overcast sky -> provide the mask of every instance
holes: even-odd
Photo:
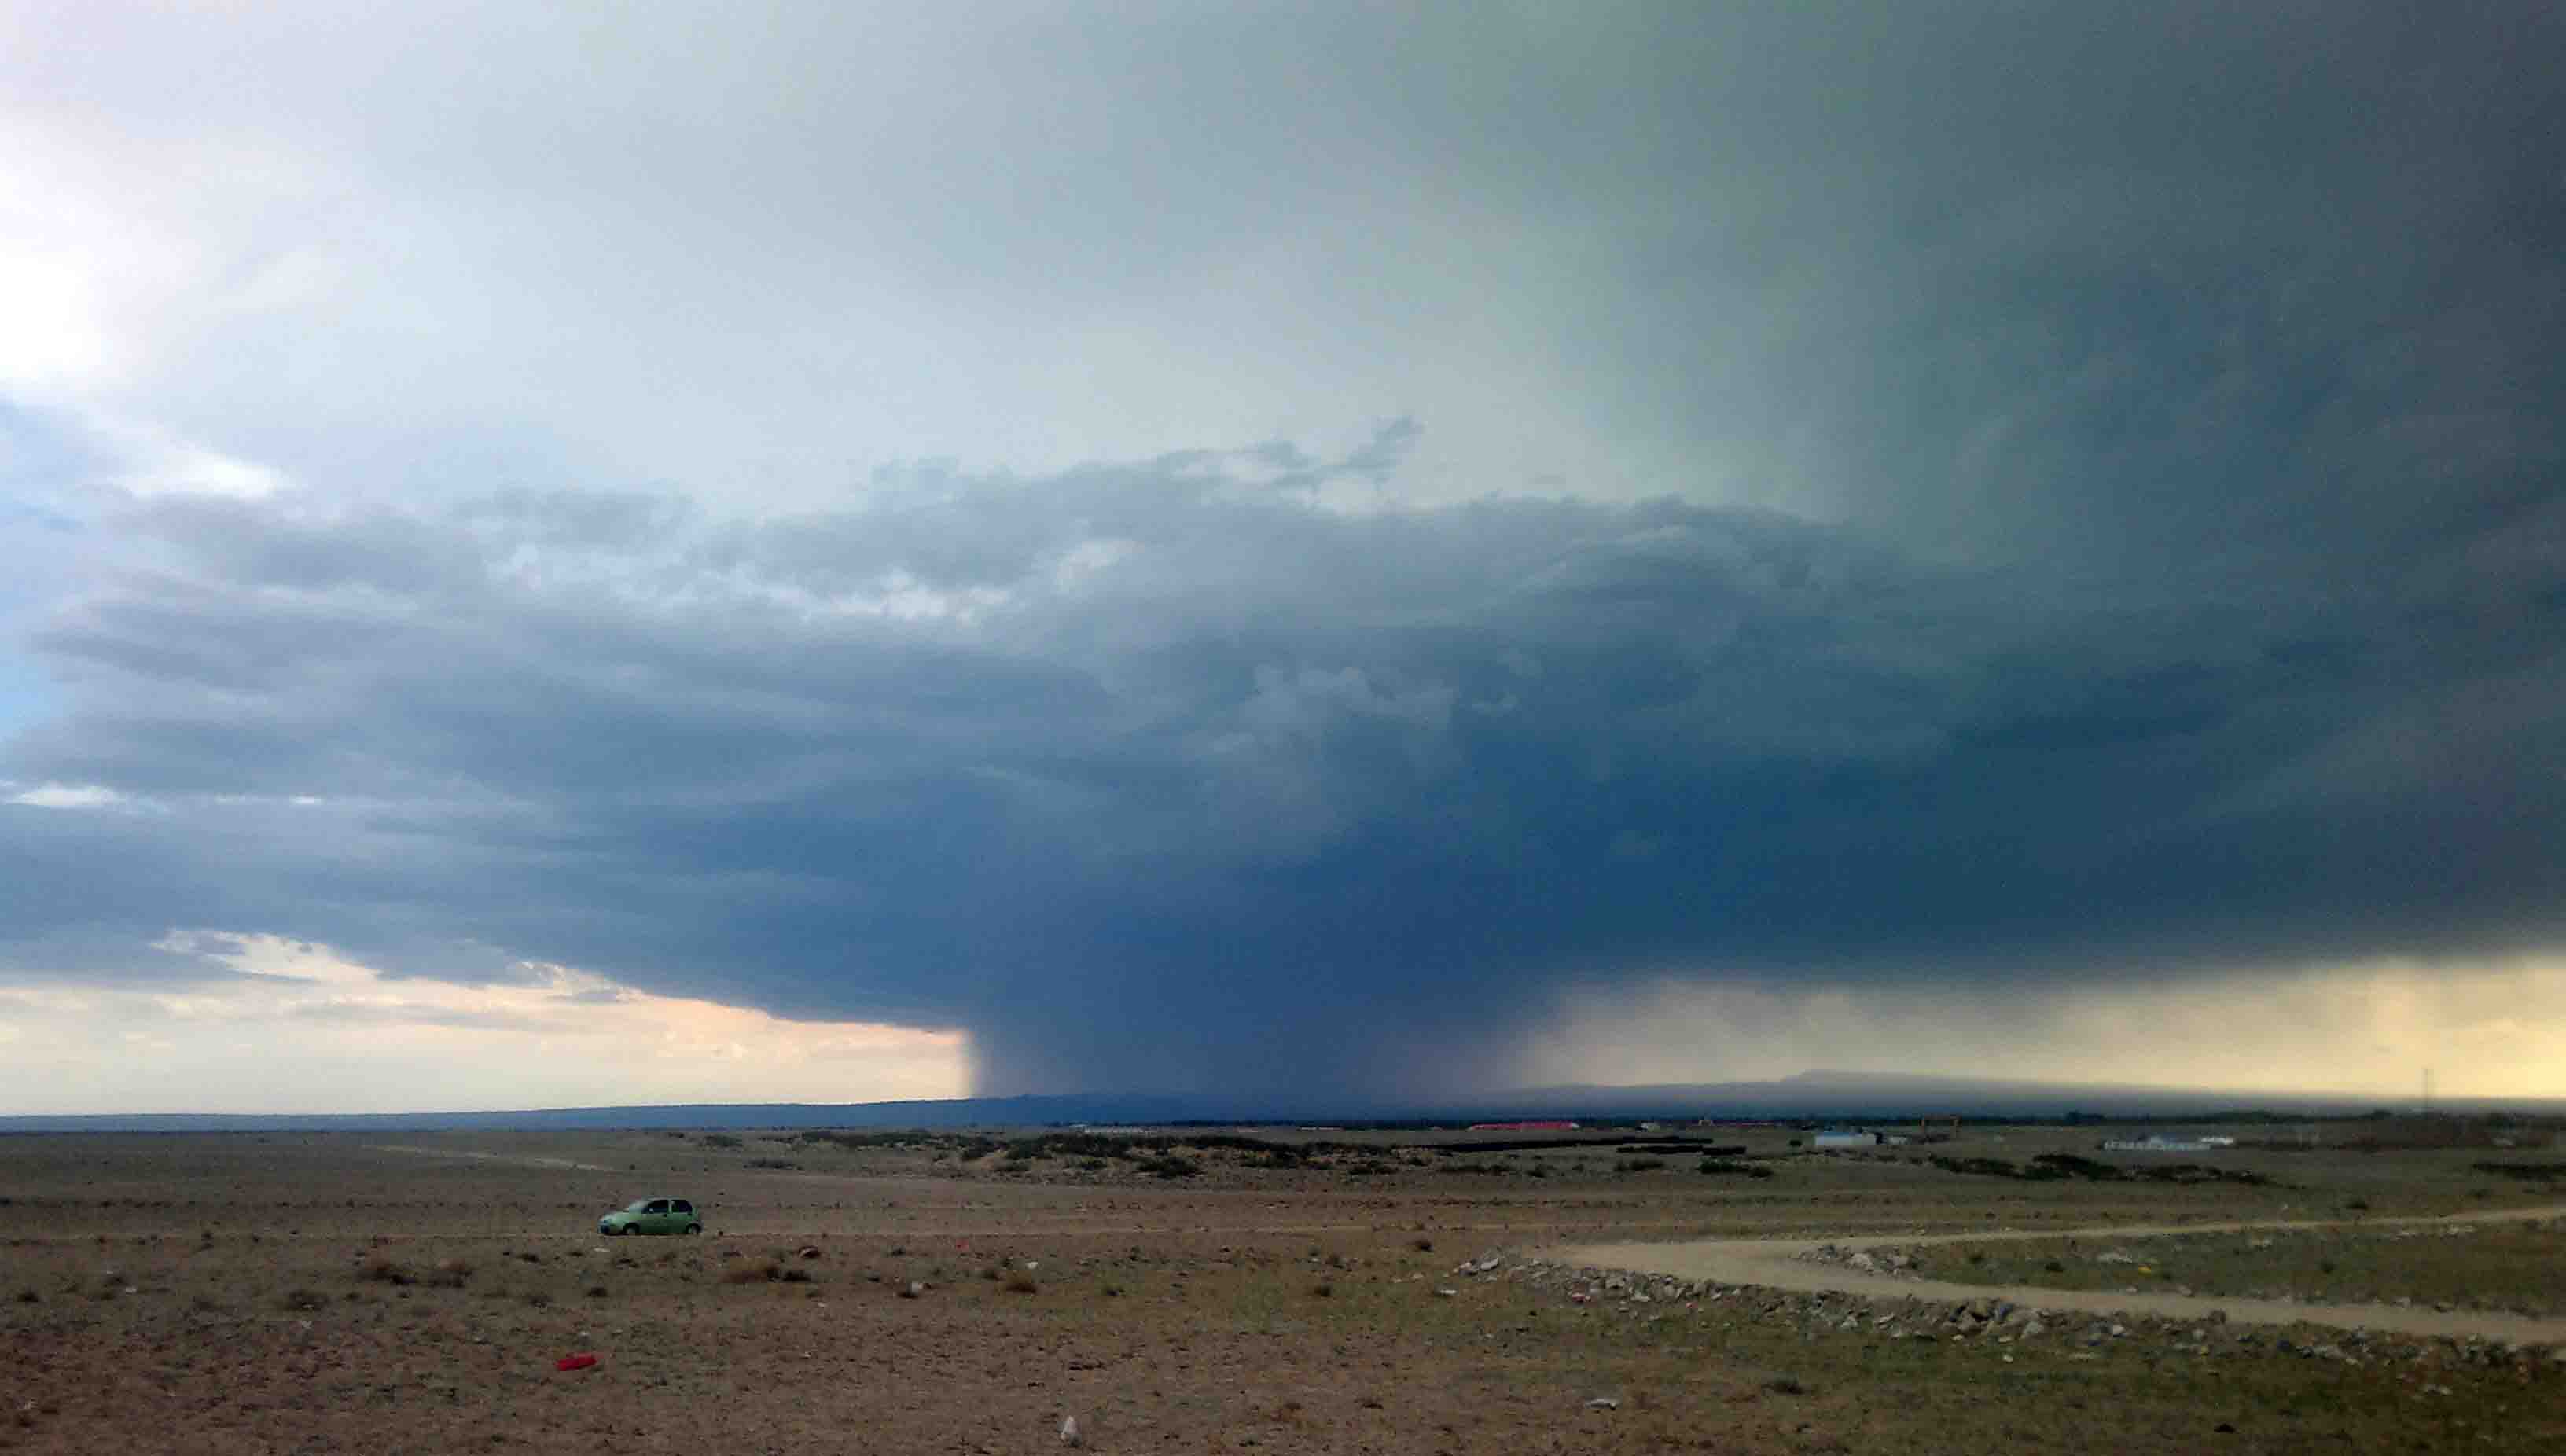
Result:
[[[866,5],[0,5],[0,1042],[16,1068],[0,1111],[372,1109],[1115,1090],[1436,1094],[1537,1082],[1718,1080],[1832,1067],[2279,1088],[2566,1096],[2566,13],[2548,4]]]

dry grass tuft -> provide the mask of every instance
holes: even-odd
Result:
[[[424,1282],[440,1288],[463,1288],[474,1270],[470,1263],[459,1258],[448,1258],[439,1261],[426,1277]]]
[[[287,1291],[281,1298],[282,1307],[291,1312],[310,1312],[324,1309],[328,1302],[327,1297],[319,1292],[306,1288],[298,1288]]]
[[[1039,1293],[1039,1285],[1031,1275],[1023,1273],[1015,1273],[1007,1279],[1003,1287],[1009,1293],[1029,1295]]]
[[[376,1255],[369,1258],[360,1266],[358,1276],[362,1281],[385,1283],[404,1287],[414,1282],[414,1276],[407,1268],[385,1256]]]

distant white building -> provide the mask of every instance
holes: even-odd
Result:
[[[2177,1139],[2158,1134],[2151,1134],[2143,1138],[2107,1140],[2101,1145],[2104,1150],[2130,1152],[2204,1152],[2213,1150],[2214,1143],[2201,1139]]]
[[[1879,1134],[1868,1130],[1831,1128],[1816,1132],[1811,1144],[1818,1149],[1876,1146],[1880,1140]]]

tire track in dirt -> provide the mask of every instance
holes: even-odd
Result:
[[[2131,1239],[2208,1233],[2478,1224],[2566,1217],[2566,1204],[2430,1217],[2345,1220],[2272,1220],[1910,1236],[1869,1234],[1824,1238],[1703,1240],[1681,1243],[1619,1242],[1541,1250],[1536,1256],[1557,1263],[1805,1293],[1834,1293],[1942,1302],[1996,1299],[2036,1310],[2145,1315],[2190,1322],[2221,1311],[2230,1322],[2272,1326],[2300,1324],[2454,1338],[2477,1337],[2546,1344],[2566,1342],[2566,1319],[2371,1304],[2322,1305],[2221,1296],[2065,1290],[2025,1285],[1978,1285],[1868,1274],[1840,1265],[1807,1261],[1796,1257],[1826,1246],[1849,1249],[2060,1239]]]
[[[529,1154],[507,1154],[475,1150],[434,1148],[412,1145],[365,1144],[365,1150],[401,1153],[435,1157],[449,1157],[554,1169],[611,1172],[620,1171],[603,1165]]]

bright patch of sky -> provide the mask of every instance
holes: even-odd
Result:
[[[167,937],[163,949],[209,952],[239,977],[145,992],[86,980],[22,982],[0,993],[0,1036],[19,1075],[10,1113],[150,1112],[176,1111],[314,1113],[690,1102],[837,1101],[963,1095],[966,1067],[960,1033],[855,1022],[791,1021],[708,1001],[647,995],[567,966],[526,966],[515,983],[466,985],[427,979],[392,979],[320,946],[270,936],[183,932]]]

